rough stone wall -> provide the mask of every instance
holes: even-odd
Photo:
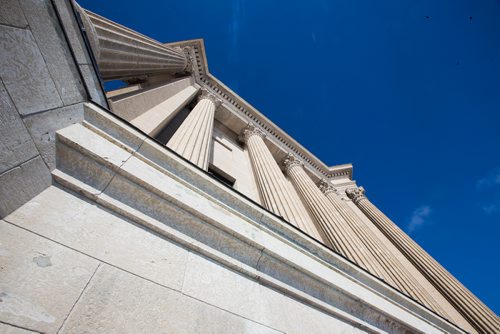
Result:
[[[0,7],[0,207],[0,218],[5,216],[46,188],[51,184],[50,170],[55,167],[55,131],[70,124],[81,121],[83,114],[82,103],[91,99],[101,104],[106,103],[79,30],[69,2],[65,0],[2,0]],[[72,44],[67,43],[65,32]]]

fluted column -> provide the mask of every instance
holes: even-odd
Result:
[[[373,255],[385,274],[391,278],[397,288],[438,313],[448,318],[448,316],[440,305],[436,301],[418,282],[398,260],[394,254],[387,249],[384,245],[370,230],[368,226],[358,218],[351,208],[346,205],[336,193],[334,187],[326,180],[321,180],[318,186],[344,220]]]
[[[295,191],[290,185],[263,140],[265,136],[263,132],[254,126],[249,124],[241,133],[240,140],[244,141],[248,150],[260,193],[265,207],[276,214],[281,216],[290,223],[306,232],[310,235],[319,240],[323,240],[313,222]]]
[[[77,6],[81,17],[101,74],[103,80],[125,79],[144,76],[150,74],[173,73],[179,73],[189,71],[191,66],[189,59],[188,50],[177,50],[173,48],[165,46],[159,42],[152,39],[103,17]]]
[[[209,151],[211,143],[215,110],[221,103],[216,97],[207,91],[203,91],[196,105],[168,142],[167,146],[188,160],[205,170],[208,170]]]
[[[346,224],[336,211],[334,207],[306,173],[301,162],[291,154],[289,154],[282,162],[286,172],[303,200],[316,220],[323,234],[334,250],[380,278],[388,280],[391,284],[390,277],[385,277],[373,256],[366,248],[356,235]]]
[[[435,260],[366,198],[364,194],[364,188],[347,189],[346,193],[360,209],[400,250],[422,273],[450,302],[463,316],[469,323],[481,333],[500,333],[500,323],[495,314]]]

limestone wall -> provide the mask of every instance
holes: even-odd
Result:
[[[50,171],[55,167],[55,130],[81,120],[83,116],[82,102],[91,99],[101,104],[105,103],[103,95],[68,1],[2,0],[0,7],[0,80],[0,157],[0,217],[4,217],[51,184]],[[65,30],[62,29],[61,22],[65,22]],[[67,43],[66,35],[71,42]]]
[[[50,187],[0,224],[0,239],[3,258],[7,260],[2,265],[0,316],[1,321],[32,330],[54,333],[60,328],[62,333],[249,333],[330,333],[332,328],[352,333],[358,332],[349,325],[245,277],[171,241],[149,232],[134,223],[59,187]]]

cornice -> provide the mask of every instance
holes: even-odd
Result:
[[[203,38],[179,42],[164,44],[168,46],[184,48],[191,47],[193,75],[198,84],[209,89],[221,99],[227,107],[231,107],[231,109],[245,119],[246,123],[252,123],[259,127],[266,135],[266,137],[287,152],[291,152],[303,161],[306,168],[320,179],[325,177],[334,179],[347,177],[352,180],[353,169],[352,164],[345,164],[333,166],[328,166],[285,132],[246,101],[221,82],[209,72]]]

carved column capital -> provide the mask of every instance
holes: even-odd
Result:
[[[206,89],[202,89],[201,92],[201,93],[198,98],[198,101],[200,101],[203,99],[207,99],[211,101],[214,105],[216,109],[222,104],[222,101],[216,96],[212,93]]]
[[[365,189],[362,187],[358,187],[356,188],[350,188],[346,189],[346,193],[349,198],[355,203],[357,203],[361,200],[365,198],[366,198],[365,193]]]
[[[296,155],[289,153],[288,153],[286,157],[281,162],[284,167],[286,173],[288,173],[290,169],[296,166],[302,166],[305,164],[294,156]]]
[[[242,131],[238,138],[242,142],[246,144],[249,138],[254,135],[257,135],[264,139],[266,135],[262,130],[254,125],[255,124],[248,123],[247,125]]]
[[[317,184],[319,189],[326,195],[329,193],[334,192],[336,193],[336,191],[332,184],[325,179],[321,179]]]
[[[181,51],[185,54],[187,62],[186,63],[186,67],[184,68],[184,72],[191,73],[193,73],[193,66],[194,62],[193,47],[189,46],[184,46]]]

